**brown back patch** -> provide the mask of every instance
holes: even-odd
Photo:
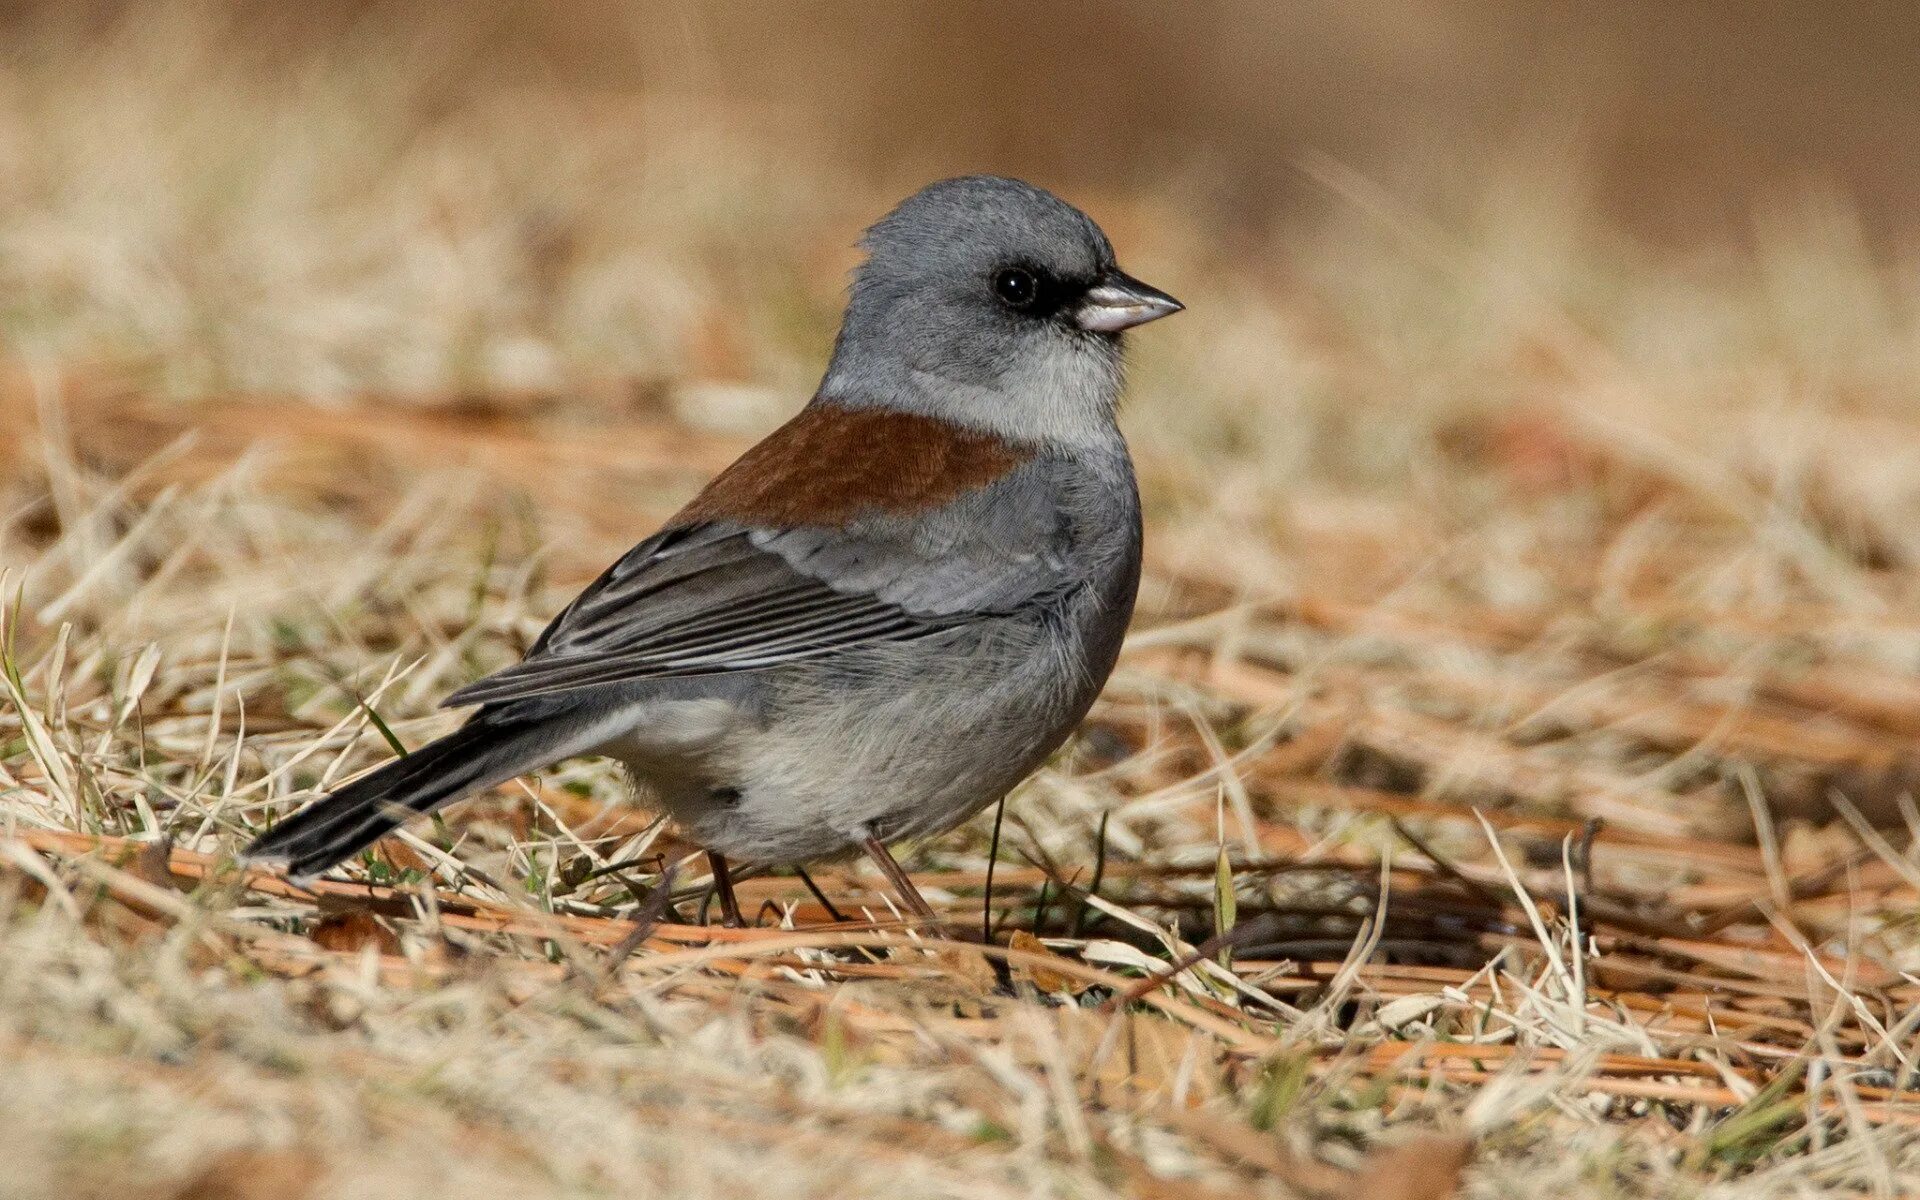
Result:
[[[972,489],[989,484],[1028,459],[1029,453],[994,436],[923,415],[816,403],[803,410],[729,466],[674,518],[671,525],[721,519],[762,527],[839,526],[864,513],[904,513],[937,507]]]

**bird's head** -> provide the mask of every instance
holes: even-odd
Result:
[[[1081,441],[1109,434],[1120,387],[1121,336],[1125,330],[1181,310],[1178,300],[1120,271],[1109,239],[1087,215],[1048,192],[1013,179],[975,175],[932,184],[910,197],[867,231],[863,244],[869,256],[856,273],[845,319],[821,396],[844,405],[879,405],[926,413],[1023,441]]]

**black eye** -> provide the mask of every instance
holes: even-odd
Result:
[[[994,274],[992,282],[994,292],[1002,302],[1015,309],[1026,309],[1037,300],[1039,293],[1038,281],[1032,272],[1023,268],[1013,267],[999,270]]]

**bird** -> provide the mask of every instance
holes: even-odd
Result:
[[[1183,310],[1174,297],[1121,271],[1108,237],[1088,215],[1051,192],[1009,177],[977,175],[932,182],[867,228],[828,365],[812,399],[610,567],[554,618],[519,662],[452,692],[443,707],[478,706],[458,729],[378,768],[272,825],[243,854],[308,879],[344,861],[411,818],[566,759],[601,755],[623,763],[643,804],[668,814],[706,855],[726,923],[741,924],[733,873],[869,855],[919,922],[939,920],[887,847],[948,831],[1010,792],[1061,746],[1088,712],[1115,666],[1135,603],[1142,563],[1142,515],[1133,463],[1118,423],[1125,331]]]

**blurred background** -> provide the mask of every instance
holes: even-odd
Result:
[[[1317,327],[1264,330],[1296,386],[1283,388],[1263,363],[1261,404],[1303,400],[1300,376],[1333,347],[1362,356],[1436,332],[1442,302],[1498,340],[1553,309],[1629,354],[1637,323],[1701,345],[1738,323],[1756,337],[1824,343],[1907,317],[1904,272],[1838,296],[1910,254],[1920,171],[1920,88],[1910,70],[1920,19],[1902,3],[1613,3],[1573,6],[1506,0],[1155,4],[626,3],[573,1],[547,4],[8,3],[0,15],[0,280],[16,342],[125,363],[145,353],[172,391],[266,390],[319,398],[373,390],[422,398],[452,389],[577,387],[586,377],[746,379],[804,392],[826,341],[855,234],[895,199],[930,178],[981,169],[1028,176],[1094,209],[1133,258],[1201,302],[1186,337],[1245,328],[1254,301]],[[1377,316],[1401,303],[1422,314],[1425,333]]]
[[[1122,201],[1161,200],[1211,257],[1269,284],[1299,256],[1259,251],[1273,235],[1367,223],[1328,175],[1351,173],[1410,211],[1451,223],[1492,216],[1514,227],[1556,219],[1659,248],[1744,250],[1771,226],[1844,213],[1879,250],[1906,246],[1920,174],[1920,94],[1911,67],[1920,18],[1899,2],[1841,4],[1615,2],[1574,7],[1516,0],[1270,4],[1216,0],[1175,8],[1145,2],[1001,4],[567,2],[547,4],[10,3],[3,13],[5,203],[12,214],[14,304],[33,308],[48,288],[106,286],[103,263],[58,263],[51,237],[100,241],[95,257],[121,250],[120,275],[168,268],[197,277],[151,281],[222,303],[215,286],[280,287],[322,248],[288,243],[327,237],[338,260],[320,297],[338,293],[395,222],[458,240],[466,223],[511,207],[547,287],[568,288],[567,267],[634,240],[699,242],[702,228],[760,225],[767,248],[715,240],[730,269],[774,271],[846,243],[886,202],[929,178],[979,169],[1029,176],[1121,219]],[[663,275],[629,274],[627,287],[666,294],[685,282],[685,264]],[[342,385],[356,369],[334,357]]]
[[[7,4],[9,54],[17,66],[98,55],[124,71],[145,58],[171,63],[175,86],[252,82],[267,89],[257,100],[285,103],[287,90],[346,83],[358,72],[398,73],[397,94],[365,95],[367,117],[413,124],[533,94],[611,118],[627,103],[702,110],[746,135],[786,144],[859,186],[897,187],[930,175],[984,167],[1076,188],[1139,188],[1185,173],[1202,177],[1231,214],[1255,222],[1302,204],[1298,159],[1315,151],[1364,169],[1455,174],[1535,140],[1578,154],[1609,209],[1653,232],[1690,232],[1744,218],[1757,189],[1786,181],[1835,183],[1882,215],[1898,216],[1920,175],[1912,59],[1920,24],[1909,5],[1863,0],[1812,10],[1786,2],[1666,4],[1641,0],[1570,6],[1528,0],[1370,1],[1278,5],[1212,0],[1176,8],[1134,0],[1023,6],[977,0],[918,7],[875,0],[729,3],[570,0],[486,5],[373,3],[272,4]]]
[[[1779,175],[1839,177],[1884,204],[1912,186],[1920,158],[1910,135],[1915,106],[1910,67],[1916,21],[1909,5],[1859,0],[1814,12],[1788,2],[1663,4],[1630,0],[1574,7],[1523,0],[1270,4],[1208,0],[1176,10],[1144,2],[1062,3],[1038,9],[974,0],[928,8],[862,0],[839,3],[565,2],[468,5],[344,2],[324,5],[95,3],[5,5],[9,48],[17,62],[108,49],[175,59],[196,38],[221,74],[257,73],[286,84],[375,59],[416,74],[417,91],[453,107],[524,87],[605,102],[643,98],[699,103],[771,134],[813,131],[874,179],[970,158],[1084,184],[1132,185],[1168,169],[1199,165],[1224,173],[1250,207],[1270,206],[1292,160],[1306,147],[1363,162],[1489,150],[1516,135],[1580,136],[1610,196],[1649,221],[1730,200]]]
[[[1912,60],[1920,19],[1903,3],[1849,3],[1814,12],[1794,3],[1664,3],[1627,0],[1572,6],[1525,0],[1271,4],[1214,0],[1176,8],[1147,2],[1065,3],[1030,8],[976,0],[930,7],[884,3],[503,5],[467,34],[493,78],[669,97],[733,112],[748,124],[788,134],[812,130],[864,178],[886,185],[979,165],[1075,187],[1139,188],[1181,173],[1203,177],[1228,216],[1256,223],[1305,203],[1298,160],[1313,152],[1400,177],[1454,176],[1534,141],[1579,156],[1606,208],[1651,233],[1696,233],[1745,218],[1757,189],[1785,181],[1834,183],[1897,216],[1920,173]],[[336,30],[369,12],[322,18]]]

